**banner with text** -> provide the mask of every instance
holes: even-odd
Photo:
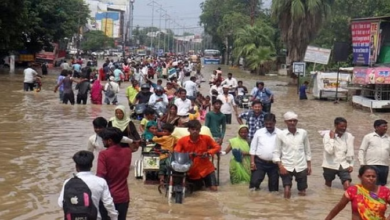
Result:
[[[371,34],[371,22],[365,22],[367,21],[363,22],[353,22],[351,26],[352,36],[353,58],[353,63],[356,64],[369,65],[370,61],[370,50],[371,44],[370,46],[371,40],[370,38]]]
[[[379,41],[379,35],[380,23],[378,22],[372,22],[371,24],[371,28],[370,47],[370,63],[372,64],[376,63],[377,59],[378,56],[380,51],[379,52],[380,46]]]
[[[390,84],[390,68],[388,67],[377,67],[373,68],[355,67],[353,71],[353,83],[356,84],[364,85],[369,84]]]

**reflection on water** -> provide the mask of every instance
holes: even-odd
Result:
[[[115,106],[73,106],[59,104],[58,95],[53,93],[57,73],[53,73],[43,79],[43,91],[39,93],[26,93],[22,91],[23,78],[21,72],[10,75],[4,71],[0,76],[2,87],[0,94],[2,101],[0,108],[0,129],[2,150],[0,154],[0,219],[62,219],[62,211],[57,205],[57,198],[63,182],[67,178],[75,171],[71,157],[78,150],[86,149],[87,138],[93,133],[91,120],[98,116],[111,117]],[[234,77],[243,80],[248,89],[252,88],[256,80],[263,80],[268,88],[276,93],[275,102],[272,108],[277,117],[279,129],[284,127],[281,117],[284,112],[291,110],[299,114],[299,127],[307,129],[309,133],[313,157],[313,174],[309,178],[308,197],[296,197],[295,184],[291,201],[283,200],[282,192],[271,194],[265,191],[249,192],[247,185],[231,185],[229,181],[228,166],[230,155],[223,157],[221,164],[221,184],[219,193],[198,192],[188,197],[182,205],[168,205],[166,199],[158,193],[156,186],[146,186],[139,180],[135,180],[132,169],[128,179],[131,192],[131,203],[128,218],[137,219],[266,219],[274,220],[290,219],[323,219],[343,193],[341,183],[335,180],[333,189],[325,189],[322,174],[322,140],[317,131],[332,128],[333,119],[339,115],[348,119],[350,132],[356,137],[355,150],[359,147],[362,137],[367,133],[372,131],[372,124],[375,119],[382,118],[390,120],[388,114],[372,114],[353,109],[346,102],[336,105],[331,102],[311,100],[299,101],[295,87],[277,86],[277,84],[286,84],[287,78],[251,76],[238,70],[232,71],[226,68],[224,72],[233,72]],[[335,219],[350,219],[350,208],[349,206]],[[228,126],[227,139],[236,135],[236,124]],[[119,97],[120,103],[127,104],[123,88]],[[215,66],[205,66],[204,72],[207,77]],[[358,163],[352,175],[354,183],[358,182],[357,175]],[[206,94],[209,87],[205,82],[201,90]],[[140,154],[135,154],[133,164]],[[261,185],[266,189],[267,182]]]

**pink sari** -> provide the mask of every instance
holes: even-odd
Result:
[[[103,87],[100,83],[100,80],[95,80],[92,86],[91,91],[91,100],[92,104],[102,105],[102,100],[103,96],[102,93]]]

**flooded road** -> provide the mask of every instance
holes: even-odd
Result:
[[[37,219],[41,220],[62,219],[62,210],[57,205],[57,199],[64,180],[70,177],[75,170],[74,164],[71,158],[76,151],[86,149],[88,137],[93,134],[92,121],[96,116],[102,116],[108,119],[113,116],[114,106],[75,105],[75,106],[59,104],[58,94],[53,93],[58,72],[52,72],[43,79],[43,90],[39,93],[22,91],[23,79],[21,71],[11,75],[4,71],[0,75],[2,102],[0,106],[0,143],[1,147],[0,160],[0,220],[19,219]],[[299,115],[299,127],[308,130],[313,156],[312,165],[313,173],[309,178],[309,187],[307,197],[298,197],[295,181],[293,187],[293,198],[289,201],[284,200],[282,192],[271,194],[265,190],[257,192],[248,192],[248,185],[231,185],[229,179],[228,166],[231,155],[222,157],[221,168],[221,185],[218,193],[204,192],[197,192],[186,198],[183,205],[168,205],[166,198],[158,193],[157,186],[145,185],[134,178],[133,167],[129,176],[129,183],[131,198],[128,219],[267,219],[271,220],[314,219],[323,219],[330,210],[338,201],[343,193],[341,183],[336,178],[333,189],[325,189],[322,174],[322,139],[317,131],[332,128],[334,118],[338,116],[344,117],[348,120],[349,130],[356,138],[355,149],[359,147],[363,136],[373,130],[372,125],[374,120],[381,118],[390,121],[390,115],[385,113],[372,114],[353,109],[348,103],[341,103],[336,105],[332,102],[312,100],[299,101],[296,92],[296,87],[276,86],[288,82],[286,77],[267,77],[253,76],[238,70],[229,70],[226,66],[223,73],[231,72],[239,80],[243,80],[248,89],[252,88],[257,80],[265,81],[265,86],[275,92],[275,102],[271,109],[277,117],[279,128],[285,128],[281,115],[290,109]],[[229,125],[225,144],[229,138],[236,136],[237,122],[233,117],[233,125]],[[334,219],[350,219],[350,205]],[[121,86],[119,102],[127,106],[124,92],[128,83]],[[358,182],[357,173],[358,163],[356,163],[352,174],[353,184]],[[206,66],[203,71],[204,75],[208,76],[216,66]],[[202,87],[203,94],[208,93],[209,86],[205,82]],[[133,157],[133,164],[139,156],[138,151]],[[263,190],[267,185],[266,180],[262,185]]]

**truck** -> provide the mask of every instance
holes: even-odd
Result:
[[[27,65],[35,62],[35,55],[26,50],[22,50],[14,53],[15,57],[15,65],[18,66],[27,66]],[[10,56],[5,56],[4,58],[3,56],[2,62],[5,67],[10,67]]]
[[[56,43],[51,43],[51,47],[44,47],[40,52],[36,54],[35,61],[35,62],[39,63],[43,63],[46,62],[50,68],[54,67],[59,66],[66,57],[66,52],[65,48],[62,48],[60,44]]]

